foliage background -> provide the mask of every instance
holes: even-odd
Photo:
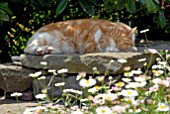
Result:
[[[139,33],[140,30],[147,29],[151,30],[147,34],[148,39],[157,40],[161,39],[162,40],[169,40],[170,32],[170,0],[47,0],[0,0],[0,34],[1,32],[0,39],[0,63],[3,63],[11,61],[11,56],[16,55],[20,55],[25,47],[26,43],[30,37],[37,29],[46,24],[53,22],[61,21],[70,19],[89,18],[97,18],[104,19],[112,21],[120,21],[125,23],[133,27],[136,26],[138,27],[138,34],[137,38],[141,39],[145,37],[144,35]]]

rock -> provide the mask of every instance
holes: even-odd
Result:
[[[49,87],[47,91],[48,95],[53,98],[54,97],[61,97],[63,88],[64,89],[75,89],[79,90],[81,89],[77,80],[76,79],[77,73],[80,72],[85,71],[88,75],[88,76],[93,73],[93,67],[95,67],[101,72],[99,73],[103,73],[107,70],[106,69],[109,71],[110,75],[117,77],[118,74],[123,72],[124,65],[125,66],[129,66],[132,68],[130,69],[142,68],[144,63],[145,62],[149,63],[150,62],[151,64],[155,63],[155,58],[159,55],[155,54],[151,57],[151,54],[147,53],[143,53],[137,52],[139,53],[126,52],[128,53],[94,53],[81,55],[75,54],[69,55],[65,54],[55,55],[57,54],[52,54],[41,56],[22,54],[19,58],[17,57],[14,58],[14,62],[11,64],[0,64],[0,89],[4,90],[10,96],[11,93],[15,92],[19,92],[23,93],[22,100],[31,100],[35,97],[34,96],[42,92],[43,86],[42,88],[42,83],[46,84],[47,86],[53,76],[50,76],[48,72],[45,72],[49,69],[53,69],[58,70],[63,68],[67,68],[68,70],[67,74],[59,75],[55,76],[52,83],[51,84],[53,88]],[[46,80],[40,80],[31,78],[28,74],[33,73],[43,70],[43,74],[40,76],[46,76]],[[60,83],[61,82],[65,82],[65,84],[61,90],[60,87],[54,87],[55,82],[56,83]],[[118,62],[118,59],[126,59],[127,61],[126,63],[122,63]],[[39,63],[43,61],[47,62],[47,66],[43,66]],[[138,60],[146,57],[146,61],[142,62],[138,62]],[[111,60],[115,60],[112,63]]]
[[[22,66],[11,65],[3,64],[5,65],[0,64],[0,88],[4,90],[6,92],[22,92],[28,89],[28,88],[32,88],[32,82],[33,80],[30,76],[29,78],[29,74],[32,72],[35,72],[35,70],[33,70],[21,67]]]
[[[76,75],[70,75],[66,74],[68,75],[65,74],[64,79],[62,78],[63,77],[58,75],[53,78],[53,81],[49,86],[47,91],[49,96],[52,98],[57,98],[61,97],[63,89],[73,89],[80,90],[79,82],[76,79]],[[34,92],[34,96],[40,93],[42,93],[42,91],[44,88],[45,87],[48,85],[52,77],[53,76],[46,76],[46,79],[44,80],[34,80],[33,87]],[[65,82],[65,84],[62,88],[58,87],[55,87],[56,82],[57,83],[62,83],[60,82]],[[44,86],[44,87],[42,86],[43,84]]]
[[[64,54],[56,55],[58,54],[51,54],[42,56],[30,55],[22,54],[20,57],[21,62],[22,66],[29,68],[40,69],[53,69],[58,70],[63,68],[67,68],[68,69],[68,73],[77,73],[83,71],[88,72],[86,73],[92,74],[93,72],[93,67],[95,67],[101,72],[99,73],[104,73],[107,68],[110,74],[121,73],[123,72],[123,66],[131,66],[132,69],[141,68],[143,67],[143,63],[145,62],[138,62],[138,59],[144,58],[148,59],[145,61],[148,62],[151,60],[151,54],[149,53],[145,53],[135,52],[137,53],[132,52],[128,52],[126,53],[97,53],[85,54],[81,55],[75,54],[70,55]],[[119,59],[126,59],[127,61],[128,62],[123,64],[117,61]],[[48,63],[46,66],[43,66],[39,63],[43,61],[44,61]],[[152,63],[156,62],[155,61],[155,59],[158,55],[154,54],[156,55],[153,55]],[[113,64],[109,62],[112,60],[114,60]]]
[[[169,41],[165,41],[157,40],[153,41],[149,40],[150,41],[144,41],[144,43],[137,43],[136,46],[138,49],[138,51],[143,52],[144,50],[144,49],[148,48],[152,48],[158,50],[170,50],[170,45],[169,47],[170,43]]]
[[[28,100],[33,100],[34,98],[33,90],[31,89],[30,89],[27,91],[22,92],[22,96],[20,98],[21,100],[30,101]]]

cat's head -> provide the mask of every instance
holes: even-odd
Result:
[[[116,47],[121,51],[137,51],[137,48],[135,46],[135,34],[137,27],[133,28],[132,29],[127,31],[126,33],[122,33],[118,39],[114,41],[116,41]]]
[[[116,36],[114,32],[114,34],[107,35],[103,35],[105,36],[101,39],[100,40],[99,42],[101,46],[102,49],[103,47],[103,51],[108,52],[124,51],[137,51],[137,48],[135,46],[135,32],[137,28],[137,27],[134,28],[126,30],[126,32],[122,32],[120,35]],[[117,34],[119,34],[118,32]]]

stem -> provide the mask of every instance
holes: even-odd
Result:
[[[22,114],[22,112],[21,108],[19,104],[18,96],[16,96],[16,100],[20,111],[21,113]]]
[[[34,78],[36,90],[36,94],[38,94],[39,93],[37,80]]]
[[[146,70],[144,74],[146,75],[148,72],[150,65],[151,67],[153,56],[152,52],[151,55],[149,63]]]
[[[54,75],[53,75],[49,82],[47,86],[48,89],[51,84],[54,78]]]

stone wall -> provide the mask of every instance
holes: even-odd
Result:
[[[80,87],[77,80],[76,79],[77,73],[80,72],[84,71],[89,75],[93,73],[93,67],[95,67],[99,70],[101,74],[108,70],[110,75],[114,75],[119,73],[119,74],[123,72],[123,67],[125,66],[129,66],[133,69],[142,68],[144,63],[145,62],[138,62],[139,59],[146,58],[146,62],[150,62],[151,54],[149,53],[142,53],[138,52],[136,53],[129,52],[125,53],[97,53],[80,55],[76,54],[70,55],[62,55],[51,54],[42,56],[30,55],[22,54],[21,56],[14,59],[13,63],[4,64],[0,64],[0,89],[2,89],[8,94],[15,92],[22,92],[23,94],[22,98],[20,99],[27,100],[32,100],[36,94],[40,93],[42,89],[41,85],[39,80],[32,80],[34,79],[28,75],[31,73],[34,73],[38,71],[42,71],[43,70],[46,75],[46,78],[45,83],[48,84],[51,78],[51,77],[46,71],[49,69],[53,69],[58,70],[63,68],[67,68],[68,70],[67,74],[64,75],[64,80],[67,84],[63,87],[66,88],[80,89]],[[58,88],[56,88],[52,91],[50,88],[47,93],[51,96],[60,97],[63,91]],[[58,75],[53,78],[54,83],[62,82],[62,75]],[[122,63],[118,62],[118,59],[126,59],[127,61],[126,63]],[[158,55],[156,53],[154,56],[153,54],[152,64],[155,63],[155,59]],[[39,62],[47,62],[47,66],[42,66]],[[35,82],[38,84],[38,92],[37,90]]]

